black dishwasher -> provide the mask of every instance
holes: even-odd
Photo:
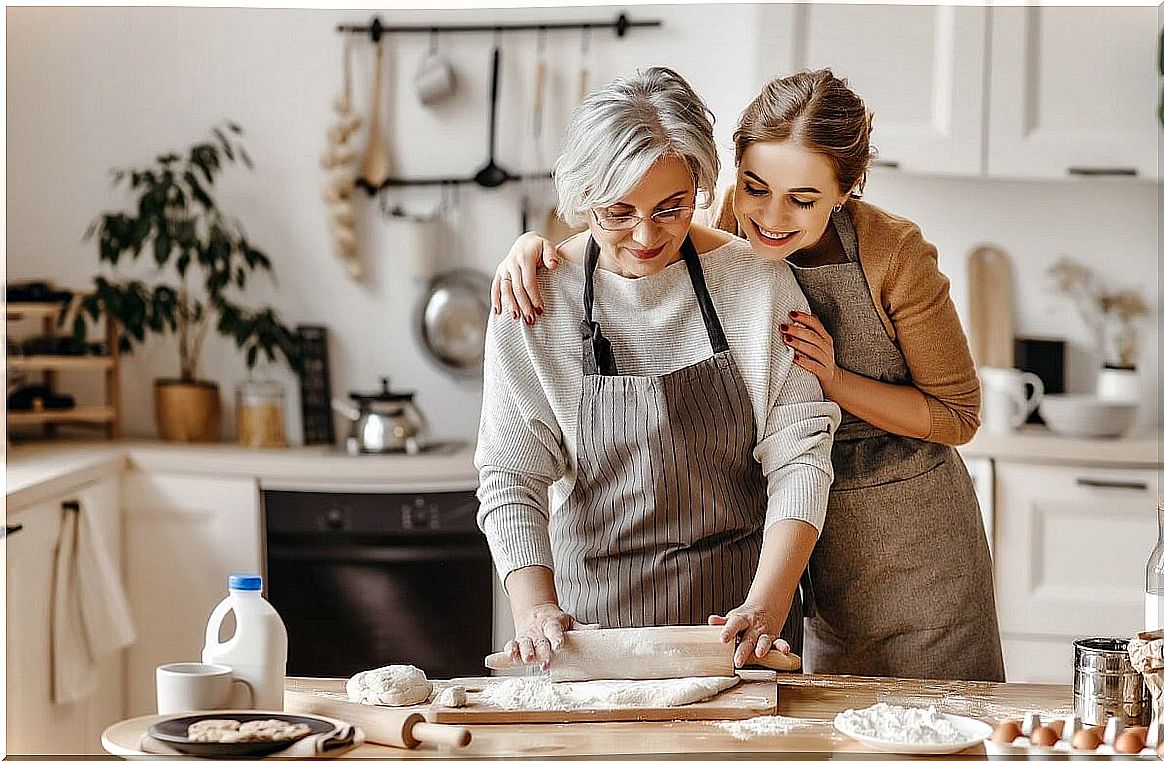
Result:
[[[359,671],[392,664],[411,664],[423,669],[431,679],[486,674],[482,660],[491,651],[493,569],[487,544],[475,521],[478,503],[472,491],[398,494],[271,491],[263,491],[268,598],[282,616],[288,630],[288,675],[345,678]]]

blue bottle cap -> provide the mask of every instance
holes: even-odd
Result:
[[[228,582],[228,586],[230,590],[242,590],[249,591],[262,590],[262,576],[251,574],[230,574]]]

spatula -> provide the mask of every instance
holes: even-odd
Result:
[[[561,682],[600,679],[656,679],[701,676],[730,676],[735,674],[734,658],[735,644],[720,642],[721,626],[668,626],[567,631],[560,649],[553,651],[548,672],[552,681]],[[800,657],[772,650],[762,659],[751,658],[747,665],[758,665],[780,670],[791,671],[800,668]],[[486,656],[485,665],[493,670],[514,667],[508,653],[500,652]]]

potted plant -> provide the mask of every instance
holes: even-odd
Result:
[[[251,370],[261,356],[272,362],[280,355],[296,370],[300,369],[300,341],[270,307],[254,311],[234,301],[257,270],[271,271],[270,258],[249,242],[239,222],[222,214],[211,192],[212,184],[227,162],[253,166],[240,141],[243,130],[232,122],[221,128],[212,128],[213,139],[191,145],[185,155],[165,153],[143,168],[113,170],[113,186],[125,186],[133,196],[132,210],[105,212],[86,231],[85,240],[97,237],[99,261],[114,269],[144,259],[154,269],[152,282],[95,275],[93,292],[84,295],[72,332],[83,339],[88,322],[103,314],[119,327],[119,347],[128,353],[149,334],[177,333],[180,377],[155,379],[155,413],[161,438],[180,441],[214,441],[220,438],[221,408],[218,384],[199,376],[199,358],[210,327],[235,341]]]
[[[1109,291],[1101,287],[1094,272],[1089,268],[1067,259],[1060,259],[1048,271],[1054,289],[1070,297],[1084,320],[1092,330],[1104,361],[1097,380],[1097,394],[1102,397],[1138,401],[1139,387],[1137,364],[1139,350],[1137,321],[1148,314],[1147,305],[1137,290],[1130,288]]]

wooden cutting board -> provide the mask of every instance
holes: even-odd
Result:
[[[969,318],[971,352],[978,367],[1002,367],[1007,368],[1014,366],[1014,328],[1012,282],[1010,261],[1005,252],[995,246],[983,245],[970,252],[967,265],[968,276]]]
[[[422,713],[429,722],[447,724],[481,724],[700,720],[725,720],[777,714],[777,677],[771,671],[739,671],[742,682],[706,701],[683,706],[663,708],[582,708],[539,710],[504,709],[480,702],[479,695],[489,683],[499,681],[505,677],[486,677],[445,680],[433,680],[434,696],[444,687],[458,685],[466,687],[469,704],[462,708],[448,708],[425,703],[405,708],[362,706],[377,712],[405,711]],[[345,679],[287,678],[286,691],[347,702]],[[316,706],[317,712],[327,716],[327,712]],[[366,722],[354,721],[367,729]]]

